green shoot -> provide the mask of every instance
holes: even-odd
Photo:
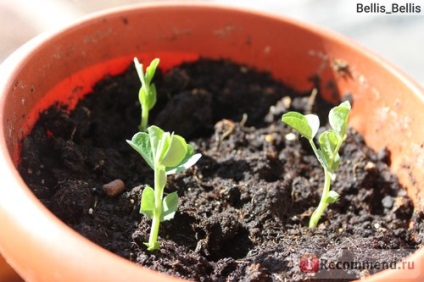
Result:
[[[149,116],[149,111],[153,108],[156,103],[156,88],[152,81],[155,74],[156,69],[160,61],[158,58],[155,58],[146,69],[146,74],[143,70],[143,65],[139,62],[137,58],[134,58],[134,64],[141,83],[141,87],[139,91],[139,99],[141,107],[141,122],[139,126],[139,130],[144,132],[147,129]]]
[[[164,188],[167,182],[167,175],[183,171],[195,164],[200,158],[202,154],[194,154],[194,150],[192,146],[186,143],[184,138],[173,133],[165,132],[157,126],[150,126],[146,132],[139,132],[134,135],[131,140],[127,140],[128,144],[141,155],[146,162],[154,171],[154,189],[148,186],[144,189],[142,195],[140,212],[152,220],[152,227],[150,233],[149,241],[145,243],[149,251],[158,250],[159,244],[157,241],[160,222],[167,220],[172,220],[178,207],[179,198],[176,192],[170,193],[163,199]]]
[[[315,228],[328,205],[337,201],[340,198],[338,193],[330,190],[331,182],[336,176],[335,171],[339,168],[340,160],[339,150],[346,136],[348,118],[351,107],[350,102],[346,101],[330,110],[329,115],[329,121],[331,128],[321,134],[318,139],[320,148],[317,148],[313,140],[318,130],[320,123],[318,116],[310,114],[305,115],[295,112],[288,112],[282,116],[282,121],[291,127],[308,140],[319,162],[323,168],[325,180],[322,196],[318,206],[311,216],[309,223],[309,228]]]

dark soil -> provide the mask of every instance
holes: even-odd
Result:
[[[151,122],[186,137],[203,156],[194,168],[168,178],[166,193],[177,191],[180,197],[180,207],[174,219],[161,224],[160,236],[161,250],[149,253],[143,243],[148,240],[151,222],[139,213],[140,194],[145,184],[153,185],[153,172],[126,142],[136,132],[140,114],[137,98],[139,82],[132,65],[123,75],[106,78],[98,83],[93,93],[80,102],[70,114],[64,106],[56,105],[42,113],[30,136],[23,139],[21,174],[36,195],[51,211],[79,233],[107,249],[138,264],[177,276],[202,281],[299,281],[312,277],[353,279],[369,275],[380,269],[354,269],[334,270],[329,263],[352,261],[381,262],[396,261],[422,244],[423,239],[419,230],[422,217],[388,168],[390,153],[386,150],[375,152],[366,146],[361,136],[353,130],[349,130],[347,139],[341,149],[342,160],[333,189],[341,195],[340,200],[329,206],[318,227],[312,230],[307,227],[309,217],[319,201],[323,182],[323,172],[307,143],[281,122],[281,114],[289,110],[318,112],[323,122],[332,106],[318,97],[313,100],[308,93],[296,93],[273,79],[267,74],[225,61],[200,60],[199,62],[184,64],[165,73],[158,73],[155,80],[159,95],[158,103],[153,112]],[[103,185],[120,178],[125,184],[125,190],[117,196],[105,194]],[[300,268],[305,261],[315,262],[312,257],[320,258],[321,269],[317,274],[303,273]],[[402,249],[403,253],[384,253],[384,249]]]

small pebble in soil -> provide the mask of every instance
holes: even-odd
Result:
[[[297,137],[295,133],[289,133],[285,135],[286,142],[287,141],[289,142],[292,143],[297,140]]]
[[[394,201],[393,197],[392,197],[388,195],[386,196],[382,199],[382,203],[383,207],[387,209],[391,209],[393,207]]]
[[[125,185],[123,181],[121,179],[117,179],[103,185],[102,188],[106,195],[110,197],[115,197],[122,193],[125,189]]]
[[[268,143],[272,143],[275,139],[275,138],[272,134],[269,134],[265,135],[265,141]]]
[[[370,161],[368,161],[365,166],[364,169],[367,171],[371,171],[376,169],[376,167],[375,163],[374,163]]]

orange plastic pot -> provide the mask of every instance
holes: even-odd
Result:
[[[0,188],[0,252],[26,281],[176,281],[177,279],[141,267],[98,247],[69,228],[49,212],[32,194],[17,171],[20,155],[20,141],[30,130],[37,118],[38,112],[58,100],[72,105],[92,88],[94,83],[105,75],[118,73],[131,63],[134,55],[146,61],[158,55],[161,59],[161,66],[167,68],[186,60],[195,60],[200,57],[225,58],[271,72],[275,78],[282,80],[301,91],[312,88],[311,76],[318,75],[321,79],[325,96],[330,99],[336,98],[337,93],[351,93],[354,101],[350,124],[363,134],[368,144],[377,150],[386,147],[391,151],[392,161],[391,168],[397,175],[420,211],[424,209],[424,128],[421,123],[424,116],[424,99],[423,90],[386,62],[343,37],[291,20],[255,12],[204,4],[169,4],[133,6],[94,15],[56,32],[38,37],[25,45],[4,62],[0,71],[0,171],[2,184]],[[411,272],[391,270],[369,277],[368,281],[411,278]],[[417,281],[422,281],[420,266],[424,265],[424,250],[420,249],[407,260],[415,262],[416,269],[412,276]]]
[[[5,260],[0,253],[0,279],[1,281],[10,282],[19,282],[23,280],[18,276],[18,275]]]

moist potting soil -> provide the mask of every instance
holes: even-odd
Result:
[[[337,202],[329,206],[316,229],[307,228],[309,217],[320,200],[324,178],[323,171],[306,141],[281,122],[281,114],[292,110],[318,114],[323,125],[327,123],[328,112],[333,105],[323,100],[320,95],[310,96],[312,91],[297,93],[266,73],[224,60],[202,59],[196,62],[185,63],[164,73],[158,72],[154,80],[158,93],[158,101],[151,115],[150,123],[184,136],[203,156],[195,166],[182,173],[169,176],[165,194],[176,191],[180,197],[180,205],[174,219],[161,223],[159,237],[161,248],[153,252],[147,251],[144,244],[148,239],[151,221],[139,213],[141,192],[146,185],[153,186],[153,171],[126,142],[136,133],[140,118],[140,106],[138,102],[139,80],[132,65],[122,75],[105,77],[71,112],[64,105],[54,105],[42,113],[31,134],[23,140],[21,174],[34,193],[55,215],[82,235],[110,251],[146,267],[176,276],[202,281],[300,281],[313,277],[347,279],[365,277],[381,270],[361,267],[331,268],[331,262],[360,261],[381,263],[397,261],[422,244],[420,225],[422,213],[414,212],[414,206],[394,174],[389,171],[390,151],[383,149],[377,152],[369,148],[358,133],[350,129],[340,151],[341,163],[331,188],[341,195]],[[118,179],[123,181],[125,189],[116,196],[107,195],[102,186]]]

